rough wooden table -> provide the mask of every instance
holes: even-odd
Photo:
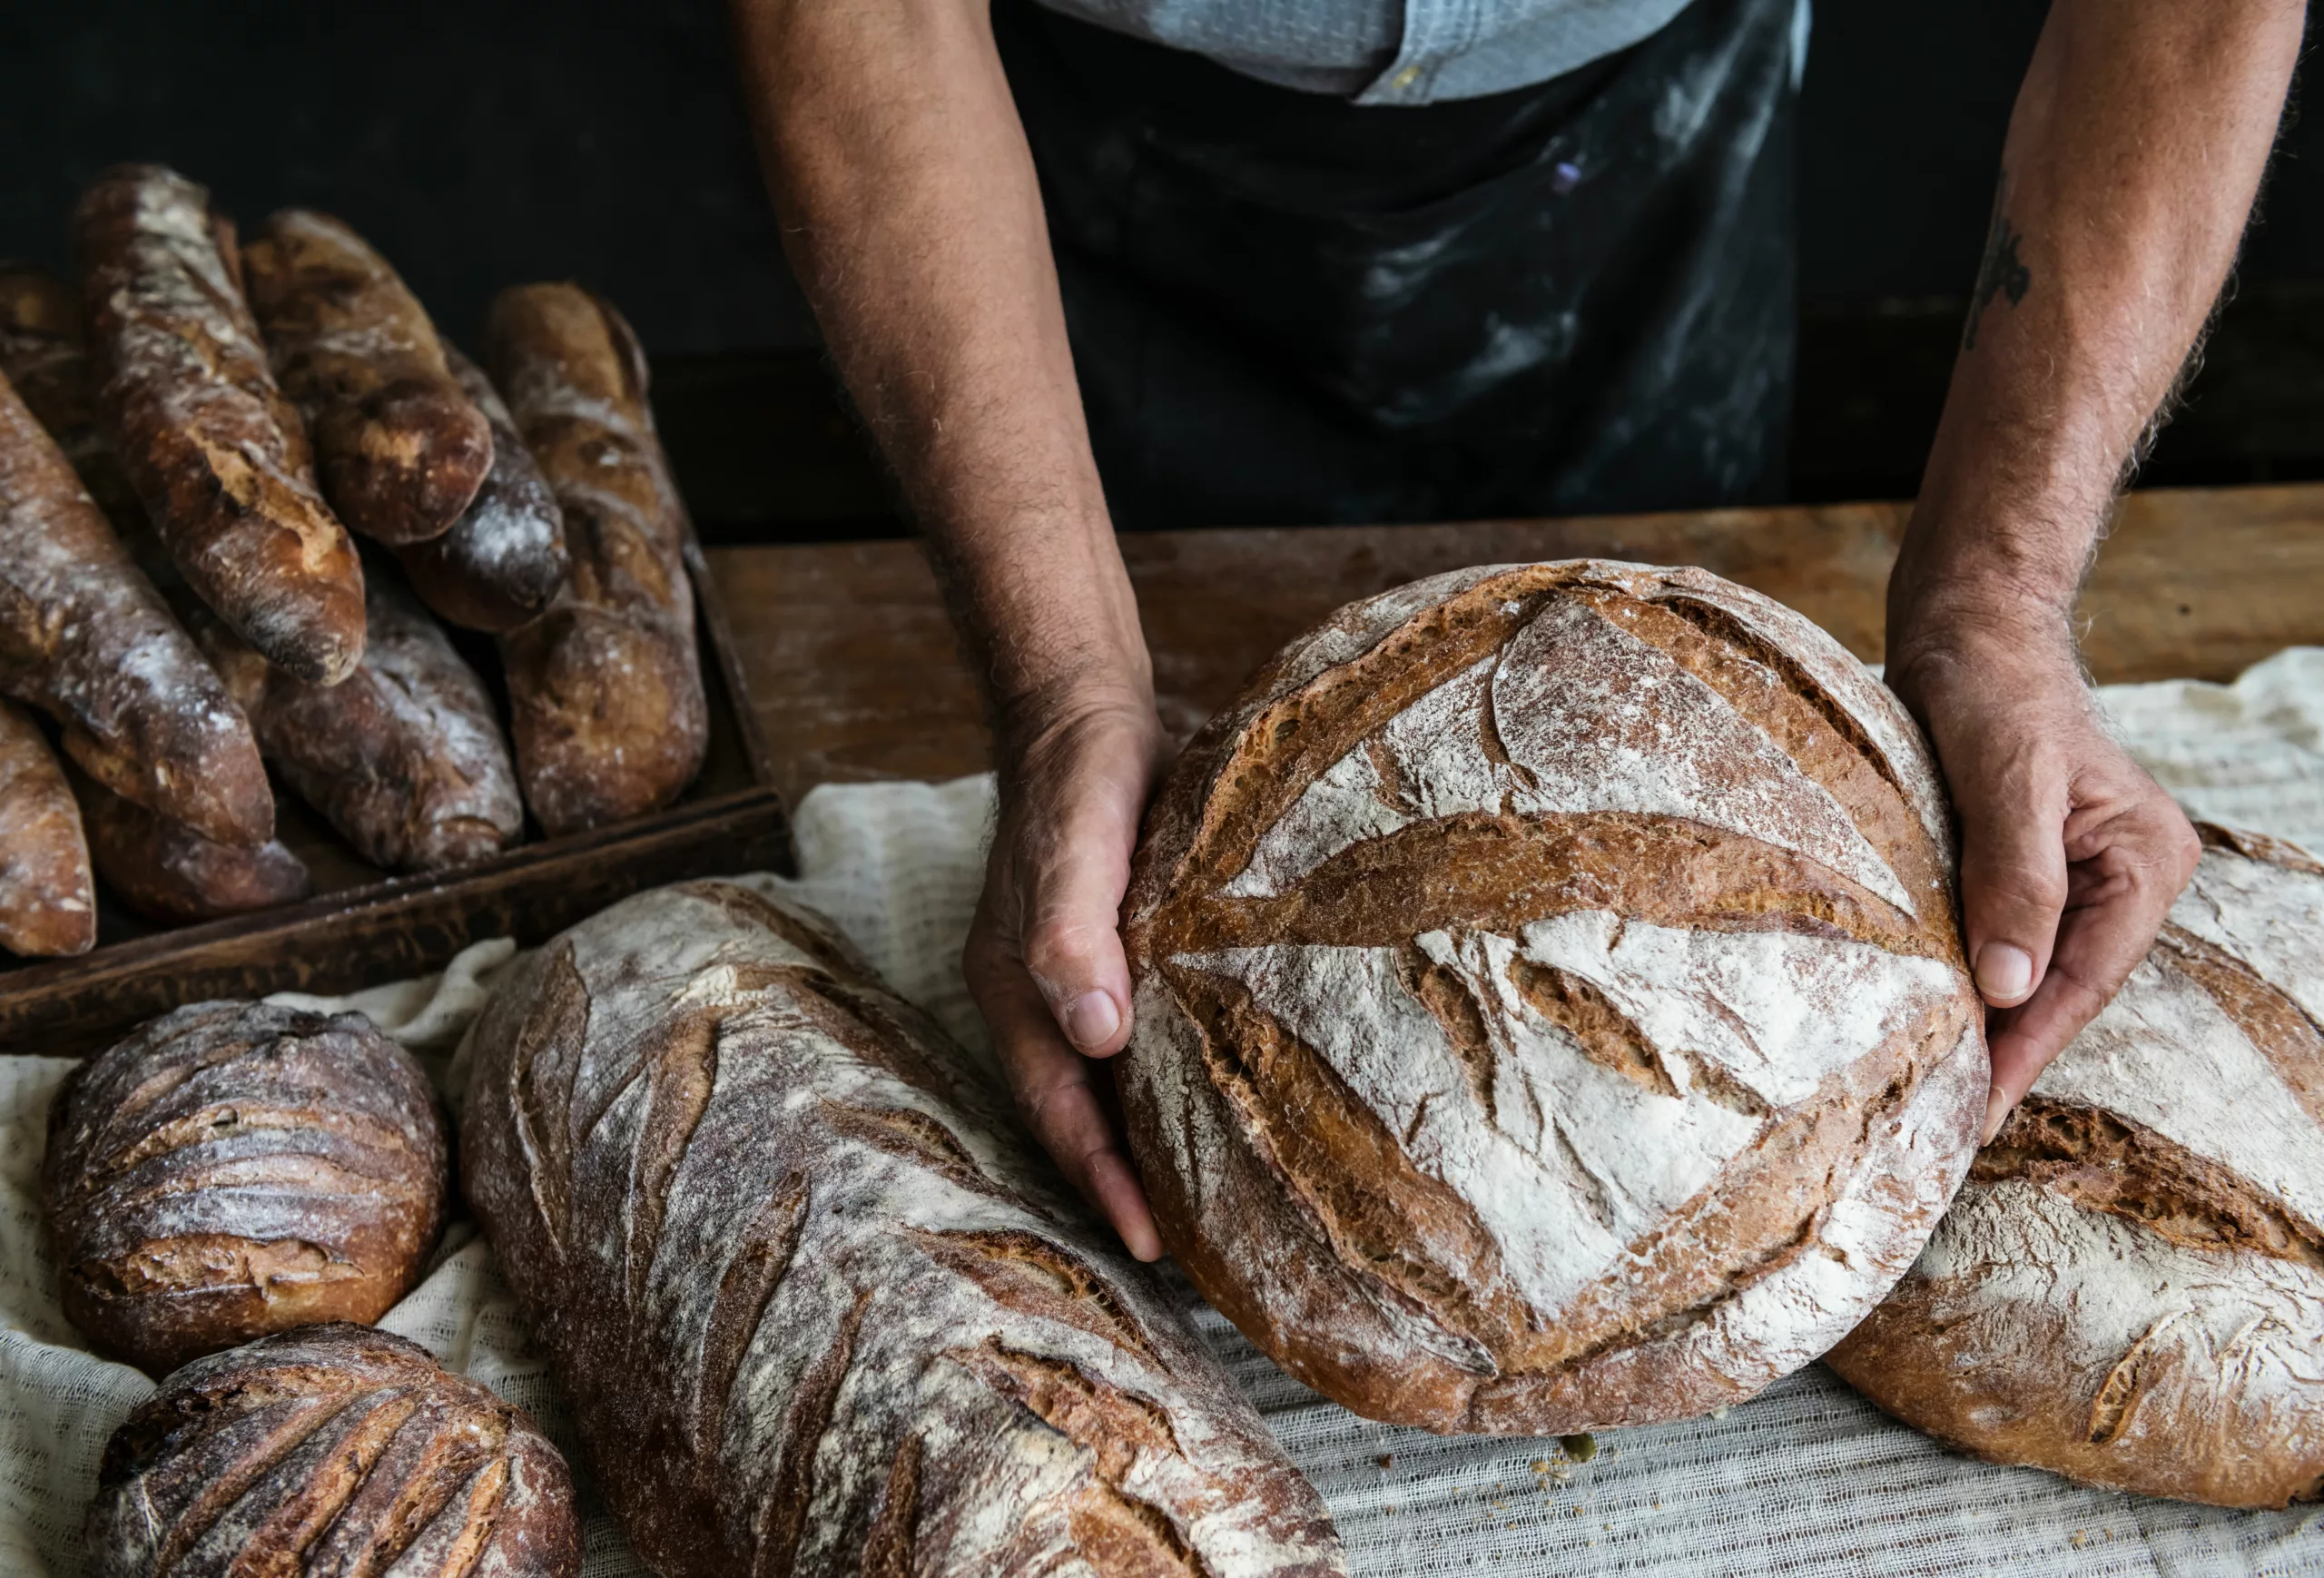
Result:
[[[1704,567],[1777,597],[1815,618],[1867,662],[1882,656],[1885,586],[1907,507],[1884,504],[1412,527],[1200,531],[1124,536],[1121,543],[1145,620],[1165,723],[1183,737],[1289,637],[1343,603],[1429,574],[1475,564],[1592,556]],[[770,754],[771,778],[792,803],[819,782],[954,776],[989,764],[976,685],[957,650],[930,570],[915,544],[714,548],[707,558],[731,622],[741,676]],[[2090,576],[2081,607],[2086,658],[2100,683],[2191,676],[2223,680],[2288,644],[2324,644],[2324,486],[2138,492],[2125,500]]]

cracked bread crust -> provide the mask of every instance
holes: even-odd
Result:
[[[1992,1461],[2043,1467],[2086,1484],[2230,1506],[2273,1506],[2324,1497],[2324,866],[2289,843],[2203,825],[2204,853],[2148,956],[2098,1019],[2053,1063],[1972,1169],[1970,1179],[1921,1257],[1887,1300],[1827,1356],[1834,1369],[1886,1411],[1955,1446]]]
[[[138,1578],[159,1573],[389,1573],[406,1578],[576,1578],[582,1553],[567,1467],[527,1415],[475,1382],[443,1370],[425,1350],[400,1337],[344,1323],[306,1327],[196,1361],[169,1376],[108,1440],[84,1531],[93,1578]]]
[[[67,1318],[100,1350],[159,1376],[195,1357],[266,1334],[321,1321],[374,1321],[416,1284],[443,1223],[448,1192],[447,1140],[433,1093],[414,1059],[358,1013],[330,1017],[259,1003],[220,1001],[180,1008],[73,1070],[52,1101],[42,1174],[43,1211]]]
[[[474,1029],[462,1157],[466,1190],[564,1386],[592,1471],[644,1560],[669,1578],[763,1572],[803,1578],[906,1572],[930,1578],[1075,1572],[1104,1578],[1322,1578],[1345,1570],[1324,1507],[1143,1272],[1124,1260],[1018,1135],[1002,1102],[926,1017],[887,992],[818,917],[745,883],[703,881],[620,902],[515,964]]]
[[[1116,1070],[1133,1149],[1169,1248],[1202,1292],[1292,1374],[1362,1415],[1445,1431],[1555,1433],[1684,1416],[1750,1395],[1836,1342],[1909,1265],[1968,1165],[1987,1078],[1980,1013],[1954,928],[1949,823],[1932,763],[1904,710],[1827,636],[1790,611],[1702,572],[1577,561],[1458,571],[1352,605],[1290,646],[1191,743],[1149,814],[1125,909],[1137,1028]]]
[[[656,433],[647,396],[647,362],[633,331],[613,305],[570,282],[515,286],[495,298],[487,323],[487,368],[561,511],[566,572],[545,612],[500,638],[525,802],[552,837],[644,814],[674,801],[699,772],[707,745],[707,706],[697,651],[694,595],[683,556],[687,529],[682,503]]]
[[[332,685],[354,668],[364,641],[363,573],[351,538],[318,492],[308,437],[299,414],[276,384],[245,299],[231,222],[212,209],[208,190],[160,165],[123,164],[103,172],[78,201],[72,235],[103,430],[189,587],[266,658],[313,684]]]
[[[250,305],[263,334],[274,374],[308,424],[323,490],[349,527],[392,546],[440,537],[466,510],[492,464],[494,439],[487,419],[454,377],[427,312],[389,262],[345,222],[326,213],[289,208],[271,214],[241,252]]]

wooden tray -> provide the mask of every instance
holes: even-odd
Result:
[[[695,545],[685,553],[695,587],[711,730],[703,772],[676,804],[648,817],[576,835],[534,841],[458,872],[392,877],[363,863],[291,795],[278,794],[278,835],[308,863],[318,892],[300,903],[195,925],[164,929],[127,913],[101,887],[99,946],[76,959],[19,961],[0,953],[0,1052],[72,1056],[97,1050],[141,1021],[186,1002],[287,991],[340,993],[439,969],[470,942],[507,934],[530,946],[625,895],[648,886],[725,872],[792,869],[788,824],[758,713],[743,699],[730,618]],[[478,664],[490,685],[498,685],[497,663]],[[474,661],[474,642],[453,631]]]

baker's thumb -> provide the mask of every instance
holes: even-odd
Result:
[[[1963,808],[1962,891],[1965,948],[1979,994],[1995,1009],[2014,1006],[2030,999],[2049,968],[2068,884],[2063,810],[2022,804]]]
[[[1022,959],[1068,1044],[1088,1056],[1107,1056],[1120,1050],[1128,1038],[1129,972],[1117,928],[1119,908],[1127,887],[1129,850],[1125,834],[1100,823],[1068,832],[1028,887],[1022,945]]]

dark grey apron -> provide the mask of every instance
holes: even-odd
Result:
[[[1093,444],[1117,523],[1126,528],[1403,521],[1713,506],[1780,498],[1788,431],[1794,337],[1792,0],[1699,0],[1640,44],[1529,90],[1416,107],[1367,107],[1258,83],[1202,59],[1009,0],[994,0],[994,26],[1039,169]]]

